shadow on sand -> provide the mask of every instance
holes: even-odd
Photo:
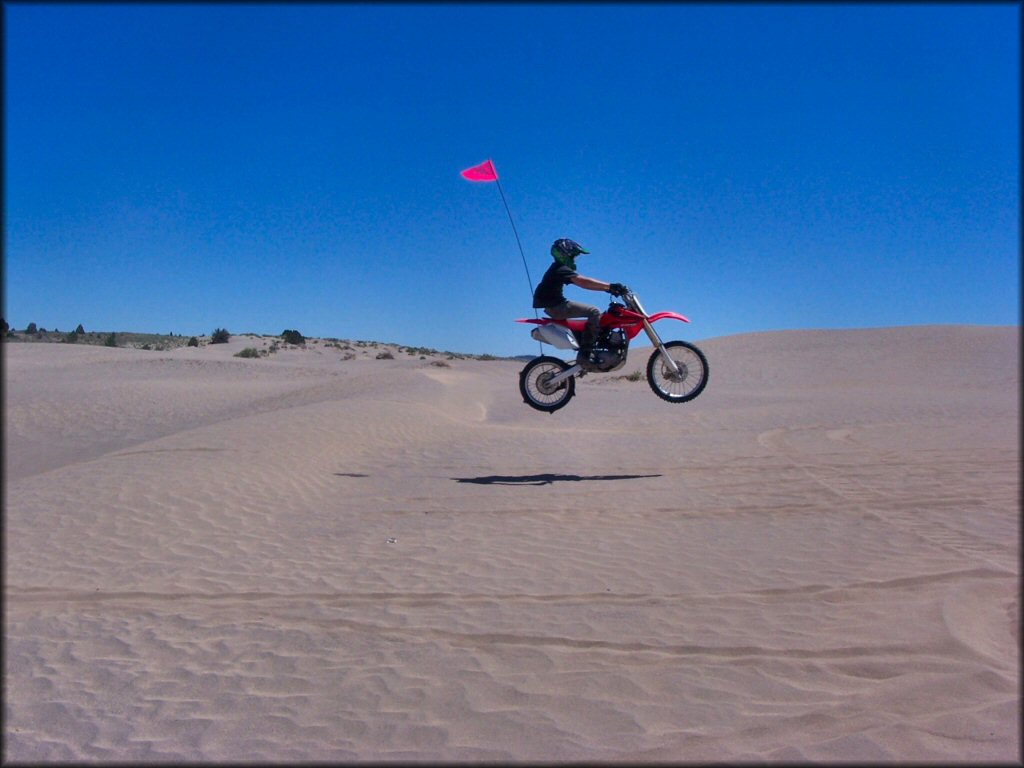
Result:
[[[620,480],[660,477],[660,474],[637,475],[596,475],[584,476],[572,474],[560,474],[547,473],[531,475],[507,476],[494,475],[465,478],[450,478],[456,482],[486,485],[496,484],[507,485],[545,485],[557,482],[570,482]]]

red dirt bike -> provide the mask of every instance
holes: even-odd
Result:
[[[646,369],[647,381],[656,395],[670,403],[683,403],[694,399],[702,392],[708,381],[708,364],[704,354],[695,345],[682,341],[663,342],[651,325],[661,319],[673,319],[689,323],[685,316],[672,312],[663,312],[647,315],[634,293],[626,287],[619,293],[624,303],[612,302],[600,318],[599,332],[588,361],[582,364],[544,355],[532,359],[520,372],[519,385],[524,402],[538,410],[551,413],[565,406],[575,393],[575,377],[582,377],[588,372],[610,372],[622,367],[626,361],[629,342],[643,330],[656,348],[648,361]],[[556,320],[546,319],[519,319],[515,322],[537,324],[530,334],[534,339],[561,349],[579,349],[581,334],[587,322],[583,319]]]

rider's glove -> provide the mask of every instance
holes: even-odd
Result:
[[[611,283],[608,290],[609,293],[614,296],[620,296],[625,293],[627,289],[623,284],[619,283]]]

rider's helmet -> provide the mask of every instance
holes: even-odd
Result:
[[[577,242],[567,238],[561,238],[554,241],[550,252],[555,261],[572,269],[575,270],[575,257],[580,254],[588,254],[589,252],[581,247]]]

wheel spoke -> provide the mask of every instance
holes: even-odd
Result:
[[[567,369],[568,365],[562,361],[554,358],[541,358],[532,362],[522,371],[520,385],[521,393],[528,404],[537,409],[551,412],[565,405],[574,394],[572,378],[566,379],[552,386],[549,381]]]
[[[684,402],[697,396],[703,389],[707,380],[707,362],[697,348],[684,342],[670,342],[665,345],[664,352],[660,349],[653,354],[648,367],[648,372],[652,389],[661,397],[672,402]],[[666,358],[665,352],[678,370],[673,370],[671,363]]]

